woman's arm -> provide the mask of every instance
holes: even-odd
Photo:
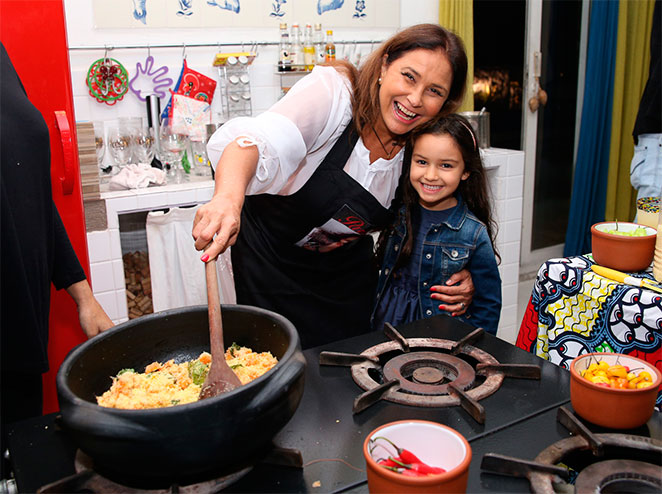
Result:
[[[441,302],[439,309],[451,312],[453,316],[464,314],[472,302],[475,290],[472,275],[467,268],[454,274],[446,281],[445,285],[435,285],[430,288],[431,292],[430,297]]]
[[[235,243],[240,226],[241,213],[248,184],[255,174],[258,160],[258,149],[254,146],[242,147],[236,142],[232,142],[224,150],[216,167],[214,194],[210,202],[200,207],[196,213],[192,234],[195,241],[195,249],[200,250],[205,250],[201,260],[206,261],[215,258],[229,247]]]
[[[113,327],[113,323],[103,309],[94,296],[86,279],[75,283],[66,288],[66,290],[76,303],[78,308],[79,320],[82,328],[88,338],[95,336],[101,332]]]

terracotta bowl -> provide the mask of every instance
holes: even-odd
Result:
[[[591,228],[592,246],[592,254],[595,262],[603,266],[626,272],[637,272],[646,269],[652,262],[654,253],[657,231],[650,227],[636,223],[618,222],[602,222],[594,224]],[[647,229],[648,235],[642,236],[628,236],[605,233],[610,230],[616,229],[617,224],[619,231],[632,231],[639,227]]]
[[[632,429],[643,425],[649,420],[653,413],[659,387],[662,380],[662,375],[656,367],[643,360],[623,354],[611,353],[592,353],[579,356],[573,360],[570,366],[571,378],[570,387],[572,407],[578,415],[592,423],[608,428],[619,429]],[[591,363],[605,361],[611,366],[618,364],[626,366],[637,374],[642,371],[648,371],[653,380],[653,385],[645,388],[635,389],[617,389],[596,384],[581,376],[581,371],[586,370]]]
[[[470,445],[464,437],[456,431],[446,426],[431,421],[415,420],[402,420],[383,425],[372,431],[365,439],[363,450],[367,466],[367,475],[369,491],[373,493],[459,493],[466,491],[469,467],[472,456]],[[377,461],[398,455],[395,448],[387,441],[380,438],[386,438],[399,448],[403,448],[415,454],[420,460],[428,465],[443,468],[445,473],[427,475],[423,477],[409,477],[378,465]]]

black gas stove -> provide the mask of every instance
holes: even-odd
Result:
[[[205,492],[212,485],[225,492],[367,492],[365,465],[362,455],[362,442],[370,431],[386,422],[405,419],[431,420],[450,426],[465,436],[472,446],[473,455],[467,492],[530,492],[528,480],[485,472],[480,465],[485,454],[494,453],[532,460],[547,447],[573,434],[557,420],[560,407],[570,408],[569,372],[506,342],[446,316],[437,316],[386,331],[366,334],[304,351],[307,362],[304,394],[300,405],[292,419],[273,440],[279,450],[300,453],[302,468],[284,466],[264,461],[229,481],[205,484]],[[57,416],[53,414],[16,424],[10,435],[10,449],[20,492],[34,492],[44,485],[75,473],[76,448],[57,426]],[[660,417],[657,413],[648,425],[627,434],[660,439]],[[422,403],[415,404],[401,394],[424,395]],[[452,384],[465,378],[468,371],[475,383]],[[392,383],[394,378],[400,382],[404,380],[415,384]],[[440,359],[436,352],[453,357]]]

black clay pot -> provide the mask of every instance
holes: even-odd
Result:
[[[68,355],[58,372],[57,386],[63,426],[83,452],[92,458],[96,470],[116,480],[143,485],[185,483],[212,472],[217,476],[237,471],[257,461],[270,450],[272,437],[291,419],[303,395],[305,363],[296,329],[286,318],[269,311],[249,306],[223,305],[222,310],[226,348],[234,342],[257,351],[269,351],[280,360],[273,369],[254,381],[227,393],[191,404],[148,410],[121,410],[97,406],[95,398],[110,387],[114,375],[122,368],[133,368],[140,372],[152,361],[164,362],[172,358],[179,362],[197,358],[202,351],[209,351],[209,332],[206,306],[170,310],[142,317],[122,324],[78,346]]]

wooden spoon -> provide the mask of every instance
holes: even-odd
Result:
[[[211,356],[212,360],[208,374],[202,387],[199,398],[203,399],[215,396],[222,393],[231,391],[242,384],[232,369],[228,366],[225,356],[221,309],[216,270],[216,259],[206,262],[206,278],[210,335]]]

